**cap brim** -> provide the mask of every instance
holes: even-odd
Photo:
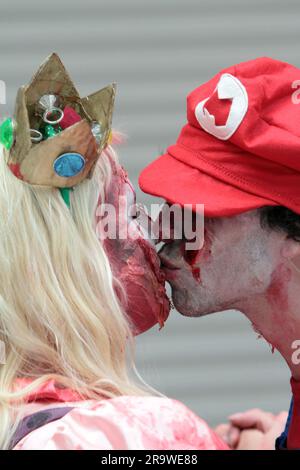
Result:
[[[221,180],[212,176],[197,168],[192,167],[175,158],[168,153],[166,153],[155,160],[142,171],[139,178],[139,184],[141,189],[146,193],[162,198],[171,203],[176,203],[182,205],[187,204],[192,205],[195,211],[197,204],[204,204],[204,212],[206,217],[211,217],[232,216],[268,205],[279,205],[275,202],[244,191]]]

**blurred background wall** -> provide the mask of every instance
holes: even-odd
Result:
[[[122,160],[135,184],[141,169],[173,142],[185,120],[185,101],[187,93],[224,67],[265,54],[300,66],[298,46],[300,5],[298,0],[150,0],[93,0],[77,1],[51,0],[51,2],[10,0],[1,2],[0,19],[0,80],[5,80],[7,87],[7,105],[0,105],[1,117],[12,112],[17,88],[28,81],[40,62],[53,50],[59,53],[82,94],[87,94],[113,81],[118,83],[114,127],[128,134],[128,143],[119,149]],[[289,400],[289,372],[278,354],[271,355],[270,347],[253,332],[247,320],[238,312],[224,312],[201,319],[184,318],[174,311],[161,333],[155,328],[139,338],[137,352],[139,369],[146,380],[163,392],[182,401],[213,424],[223,421],[229,413],[252,407],[260,407],[273,411],[287,408]],[[145,203],[151,201],[138,190],[138,198]]]

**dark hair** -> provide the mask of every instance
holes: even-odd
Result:
[[[259,209],[260,217],[260,222],[262,227],[265,228],[267,227],[273,230],[277,230],[284,231],[287,235],[287,237],[296,241],[300,243],[300,215],[285,207],[281,206],[266,206]]]

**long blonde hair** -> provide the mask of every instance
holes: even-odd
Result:
[[[0,149],[0,340],[4,342],[6,350],[6,363],[0,366],[0,449],[7,449],[18,420],[11,417],[19,414],[27,394],[49,379],[54,379],[62,386],[70,387],[88,398],[149,394],[145,388],[135,383],[128,370],[128,343],[132,354],[132,336],[127,319],[120,306],[113,288],[113,277],[108,259],[96,235],[95,213],[99,197],[103,199],[104,190],[110,179],[111,167],[109,158],[117,158],[111,146],[98,159],[93,177],[76,186],[71,194],[71,209],[67,207],[58,189],[52,188],[33,187],[19,180],[11,173],[6,164],[6,151]],[[29,377],[34,379],[29,386],[20,391],[14,391],[14,380],[20,377]]]

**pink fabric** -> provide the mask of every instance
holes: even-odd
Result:
[[[35,395],[35,411],[57,406],[77,406],[61,419],[45,425],[29,434],[18,443],[13,450],[40,450],[44,449],[55,450],[106,450],[128,450],[147,449],[164,450],[173,449],[182,450],[186,449],[213,450],[224,450],[228,449],[225,443],[218,437],[214,433],[203,420],[198,417],[181,403],[172,399],[156,397],[140,397],[124,396],[110,399],[69,402],[64,401],[63,397],[72,392],[56,388],[54,382],[45,384]],[[55,401],[45,403],[43,398],[49,396],[50,391],[56,395]],[[30,408],[28,404],[25,412],[26,416]]]
[[[54,380],[48,380],[33,392],[27,395],[27,402],[46,401],[53,401],[63,402],[72,401],[76,401],[80,400],[80,395],[74,391],[70,389],[60,387],[56,384]],[[28,378],[19,378],[14,382],[15,386],[15,391],[21,390],[32,383],[32,379]]]

